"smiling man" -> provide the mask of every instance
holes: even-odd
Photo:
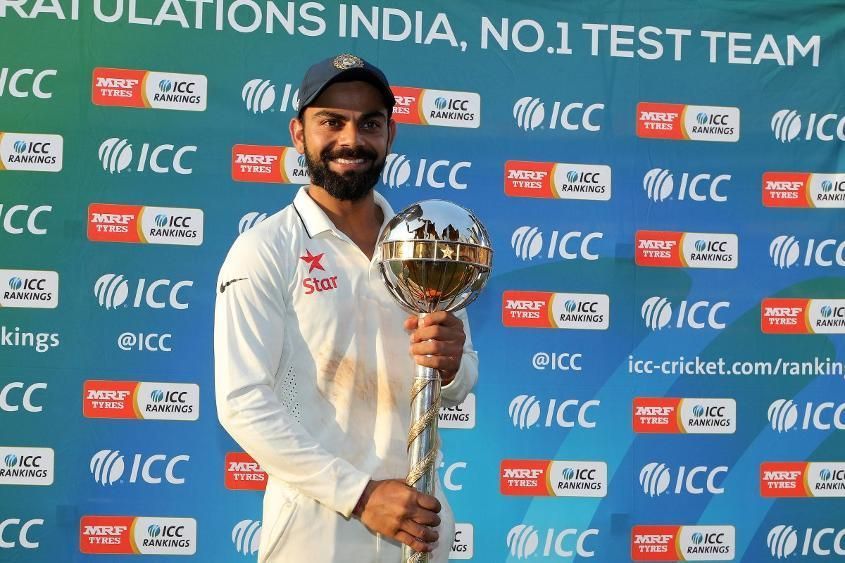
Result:
[[[454,520],[438,483],[434,497],[419,493],[403,483],[407,470],[406,437],[410,419],[409,397],[415,362],[441,371],[443,406],[461,403],[477,379],[477,356],[472,346],[465,314],[432,313],[418,327],[416,318],[403,312],[388,292],[378,271],[376,244],[381,229],[395,215],[386,200],[374,190],[397,131],[391,115],[395,100],[383,72],[356,56],[345,54],[317,63],[308,70],[300,88],[301,109],[289,126],[295,148],[305,156],[312,184],[300,189],[293,203],[237,238],[220,271],[215,317],[215,389],[220,423],[270,476],[264,500],[259,561],[271,563],[399,562],[402,542],[419,551],[431,551],[434,563],[446,562],[453,538]]]

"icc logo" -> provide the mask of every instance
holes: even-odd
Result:
[[[171,144],[165,144],[151,148],[150,143],[144,143],[141,147],[139,158],[136,166],[131,169],[143,173],[148,167],[152,172],[162,174],[170,172],[170,165],[172,164],[173,171],[181,175],[190,175],[194,170],[182,164],[185,153],[197,153],[197,146],[186,146],[178,148]],[[115,137],[104,140],[99,147],[98,154],[103,170],[113,174],[130,170],[133,160],[133,146],[128,140]]]
[[[262,114],[266,112],[275,110],[274,105],[276,101],[276,87],[268,80],[258,78],[247,81],[242,90],[242,99],[245,104],[248,111],[253,114]],[[299,93],[298,89],[292,92],[293,88],[291,84],[286,84],[284,88],[281,101],[278,108],[279,113],[290,109],[297,110],[299,106]]]
[[[717,202],[725,202],[728,198],[718,192],[720,183],[730,181],[732,177],[726,173],[714,177],[709,174],[700,174],[692,176],[685,171],[681,176],[677,192],[677,200],[682,201],[688,199],[699,202],[710,200]],[[643,178],[643,187],[649,199],[655,202],[662,202],[670,199],[675,191],[675,183],[673,174],[670,170],[655,168],[648,171]]]
[[[149,484],[158,484],[162,483],[162,476],[153,476],[154,465],[166,462],[163,479],[168,483],[177,485],[185,483],[185,479],[174,474],[176,466],[180,463],[190,461],[190,455],[176,455],[168,461],[167,456],[160,454],[152,455],[144,459],[141,454],[135,454],[132,459],[128,483],[138,483],[139,475],[142,481]],[[121,478],[125,475],[126,466],[123,455],[117,450],[104,449],[96,453],[91,459],[89,469],[95,481],[102,486],[111,485],[122,482]]]
[[[430,163],[424,157],[415,163],[403,154],[390,153],[386,158],[385,166],[382,176],[383,183],[390,188],[413,187],[420,187],[427,186],[438,189],[448,187],[458,190],[465,190],[468,184],[457,177],[460,171],[471,168],[471,162],[461,161],[454,164],[447,160],[436,160]]]
[[[572,131],[582,129],[592,132],[601,130],[601,125],[592,121],[592,112],[604,110],[604,104],[597,103],[586,106],[581,102],[573,102],[565,105],[561,112],[561,101],[555,101],[548,125],[548,129],[555,129],[560,125],[563,129]],[[519,99],[515,102],[512,113],[518,128],[524,131],[532,131],[544,126],[546,115],[544,103],[540,99],[528,96]],[[580,121],[578,115],[580,111]]]
[[[820,116],[816,113],[810,113],[803,139],[809,141],[815,138],[822,141],[832,141],[837,138],[841,141],[845,141],[845,116],[840,117],[836,114],[824,114]],[[770,125],[775,138],[782,143],[789,143],[799,138],[804,124],[802,117],[796,110],[782,109],[773,114]],[[826,130],[825,126],[829,123],[837,123]]]
[[[233,528],[231,538],[236,551],[246,556],[257,553],[259,548],[262,528],[262,521],[247,520],[239,521]]]
[[[267,214],[258,212],[249,212],[240,219],[238,227],[238,232],[241,234],[254,227],[267,218]]]
[[[183,310],[189,307],[188,303],[179,300],[179,291],[184,287],[193,287],[193,281],[183,281],[177,282],[171,286],[171,280],[165,279],[153,281],[146,287],[146,278],[140,278],[135,289],[134,296],[131,306],[135,308],[141,307],[142,303],[151,308],[158,309],[164,308],[168,305],[173,308]],[[120,274],[105,274],[99,278],[95,284],[94,292],[100,306],[106,309],[115,309],[126,303],[129,293],[129,282]],[[159,287],[170,288],[169,294],[165,302],[156,299],[156,292]],[[163,216],[158,216],[157,220]]]
[[[561,234],[555,229],[551,235],[545,258],[553,259],[557,253],[563,259],[570,260],[581,258],[592,261],[600,259],[600,255],[591,250],[591,243],[596,240],[600,240],[604,237],[602,232],[583,233],[579,231],[574,231]],[[523,226],[516,229],[512,235],[511,244],[516,256],[521,259],[529,261],[540,255],[544,247],[544,239],[543,234],[537,227]]]
[[[539,424],[546,427],[551,427],[555,424],[560,427],[571,428],[576,426],[584,428],[592,428],[596,427],[596,422],[587,418],[589,409],[600,406],[600,401],[596,400],[585,401],[582,405],[579,400],[566,400],[557,405],[557,399],[550,399],[546,411],[546,416],[541,420],[543,405],[535,396],[519,395],[512,400],[507,410],[515,428],[526,429]],[[573,418],[567,418],[567,411],[571,408],[578,413]]]
[[[674,476],[672,470],[663,463],[652,462],[645,465],[639,475],[639,482],[643,492],[651,497],[659,496],[673,490],[675,494],[687,493],[692,494],[702,494],[706,492],[712,494],[724,494],[724,488],[719,486],[715,483],[718,476],[728,472],[728,466],[719,466],[711,469],[704,466],[695,467],[688,469],[684,466],[680,466]],[[701,480],[696,485],[696,479],[700,474]],[[674,478],[674,488],[672,485]]]
[[[702,329],[707,327],[719,330],[726,328],[726,323],[720,322],[716,316],[721,310],[730,308],[730,302],[723,301],[712,304],[708,301],[689,302],[685,300],[681,301],[678,309],[677,318],[673,324],[673,303],[664,297],[654,296],[644,302],[641,309],[641,315],[647,327],[653,331],[660,330],[667,327],[674,326],[680,328],[687,326],[694,329]]]

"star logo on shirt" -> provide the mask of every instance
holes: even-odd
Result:
[[[316,255],[312,255],[311,251],[306,249],[306,255],[300,257],[300,259],[307,263],[309,266],[309,275],[313,270],[317,269],[325,271],[324,267],[322,266],[321,261],[325,253],[321,253]]]

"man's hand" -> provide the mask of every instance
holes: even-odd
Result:
[[[441,510],[441,505],[435,497],[423,494],[408,486],[401,480],[370,481],[366,487],[353,512],[369,530],[393,538],[419,552],[429,552],[434,548],[430,545],[438,540],[438,533],[432,528],[440,525],[440,518],[437,513]]]
[[[412,331],[410,351],[418,365],[434,368],[441,371],[442,384],[447,385],[453,380],[460,366],[464,343],[466,338],[462,321],[451,313],[441,311],[427,314],[418,324],[418,317],[414,315],[409,316],[404,324],[406,330]]]

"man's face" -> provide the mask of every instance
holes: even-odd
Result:
[[[365,82],[356,81],[336,83],[330,86],[310,105],[305,109],[301,120],[295,118],[291,123],[291,134],[297,149],[305,155],[311,183],[324,189],[331,195],[340,200],[356,201],[363,197],[375,186],[382,171],[395,133],[395,123],[389,119],[382,97],[376,88]]]

